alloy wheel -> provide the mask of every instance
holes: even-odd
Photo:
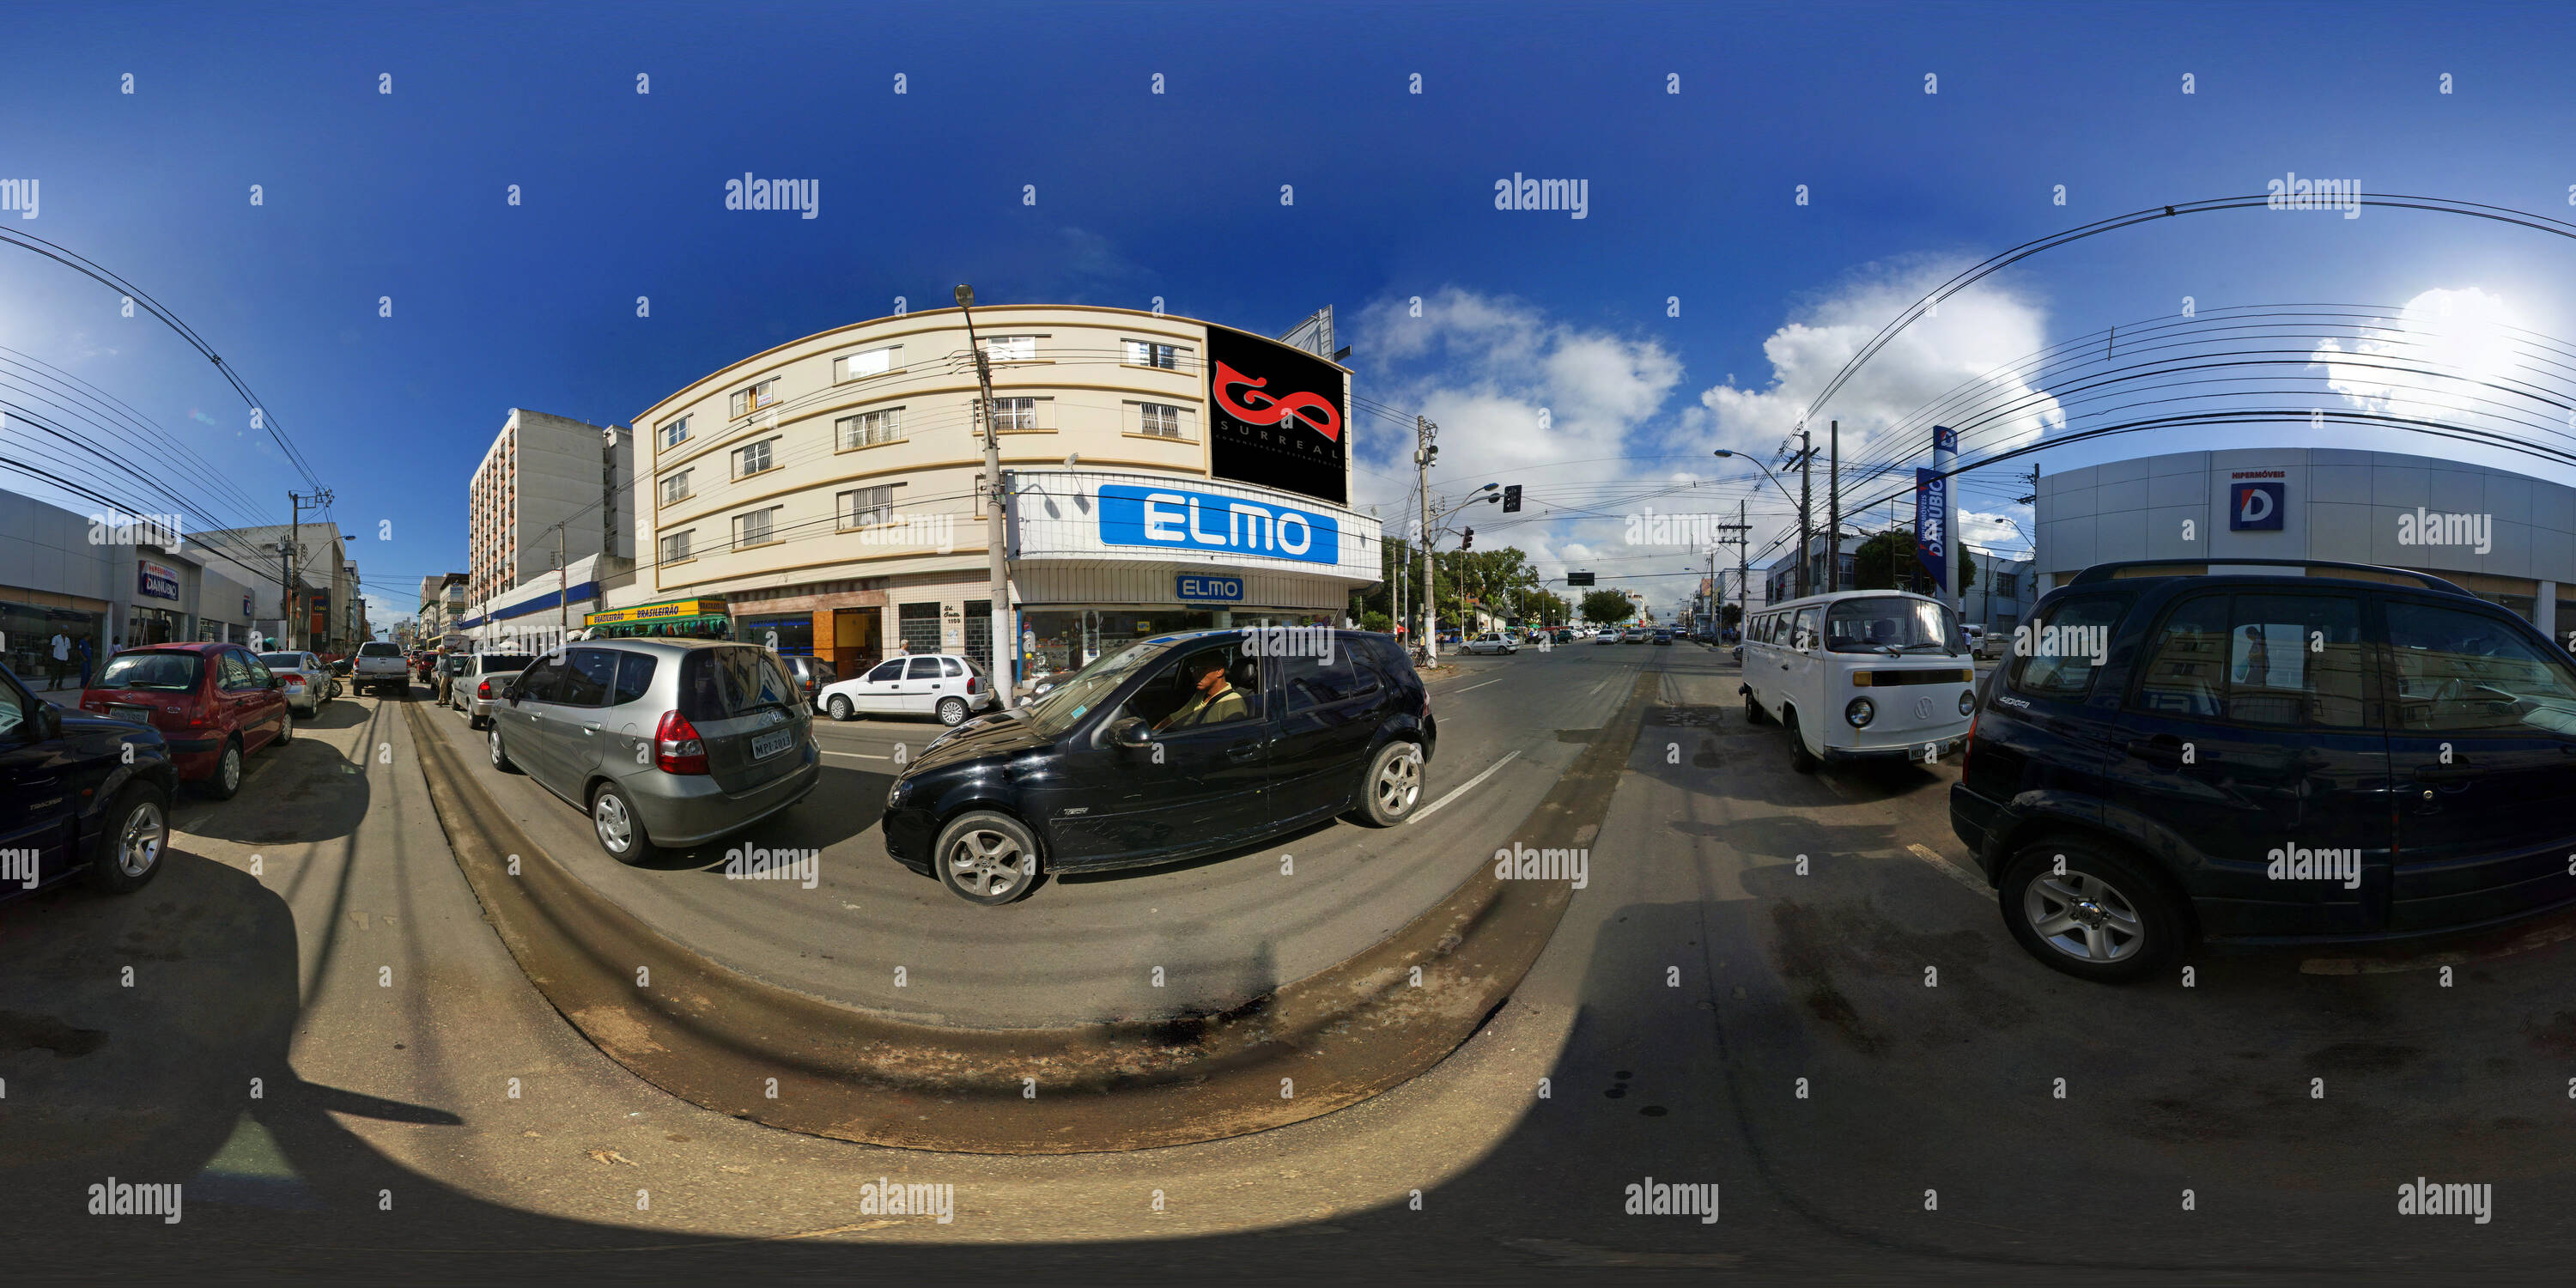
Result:
[[[1025,854],[1015,840],[1000,831],[980,828],[957,836],[942,859],[953,885],[981,899],[1011,894],[1026,877],[1022,869]]]
[[[2034,933],[2054,949],[2076,959],[2097,963],[2123,961],[2137,954],[2146,944],[2145,926],[2133,902],[2097,874],[2071,870],[2065,875],[2043,874],[2026,887],[2022,908]]]
[[[141,803],[127,816],[122,834],[119,838],[116,859],[119,870],[128,878],[141,878],[157,864],[166,835],[166,824],[159,802],[147,800]]]
[[[1423,763],[1419,751],[1410,749],[1386,761],[1372,787],[1380,812],[1391,819],[1408,813],[1420,796]]]
[[[632,844],[634,832],[633,823],[623,799],[614,792],[603,791],[594,803],[593,814],[595,827],[602,844],[614,854],[624,854]]]

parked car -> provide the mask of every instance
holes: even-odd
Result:
[[[1574,643],[1577,634],[1572,628],[1560,628],[1554,631],[1553,642],[1560,645]]]
[[[389,642],[371,641],[361,644],[354,659],[350,682],[353,689],[362,692],[373,690],[381,696],[406,696],[412,672],[399,647]]]
[[[865,715],[935,716],[942,724],[956,726],[977,712],[996,707],[999,701],[990,675],[971,657],[943,654],[916,654],[888,659],[855,678],[826,684],[817,693],[820,705],[836,722]]]
[[[1487,632],[1464,644],[1459,651],[1465,654],[1515,654],[1519,646],[1511,637],[1499,632]]]
[[[468,716],[469,728],[480,729],[488,726],[494,708],[503,700],[509,681],[523,671],[534,659],[533,655],[521,653],[482,653],[461,655],[462,670],[450,681],[448,705]]]
[[[178,779],[164,738],[149,725],[78,710],[67,711],[38,698],[12,671],[0,666],[0,850],[14,859],[0,879],[0,900],[85,872],[92,886],[109,893],[129,893],[158,873]]]
[[[1937,600],[1908,592],[1878,590],[1830,593],[1793,600],[1755,615],[1739,688],[1749,725],[1777,721],[1786,731],[1790,766],[1807,773],[1826,762],[1938,758],[1965,738],[1973,706],[1974,669],[1966,657],[1954,612]]]
[[[1330,656],[1259,656],[1247,650],[1240,628],[1148,638],[1094,664],[1033,703],[979,718],[941,735],[901,772],[889,791],[883,825],[888,856],[975,904],[998,905],[1021,899],[1044,873],[1102,870],[1165,863],[1241,847],[1346,813],[1378,827],[1400,823],[1417,808],[1438,733],[1423,683],[1393,636],[1336,629]]]
[[[709,640],[635,638],[578,643],[541,656],[511,681],[491,718],[486,751],[495,770],[524,772],[546,789],[589,813],[602,849],[623,864],[645,864],[666,850],[684,850],[755,824],[802,801],[819,782],[820,752],[812,733],[812,715],[774,653],[756,646]]]
[[[1987,676],[1950,804],[1952,826],[1990,880],[2015,939],[2047,966],[2090,980],[2117,981],[2157,974],[2193,939],[2283,941],[2418,937],[2495,924],[2575,903],[2576,669],[2568,654],[2517,616],[2438,577],[2388,567],[2230,558],[2230,566],[2282,564],[2289,572],[2119,577],[2134,565],[2095,565],[2046,595],[2026,624],[2032,634]],[[2300,570],[2352,569],[2355,578]]]
[[[1651,642],[1656,645],[1670,646],[1673,642],[1673,632],[1668,629],[1659,629],[1652,632]]]
[[[839,680],[835,667],[830,661],[806,655],[781,655],[780,659],[786,667],[791,679],[796,681],[808,706],[816,705],[819,690]],[[990,688],[989,680],[984,687]]]
[[[287,682],[283,690],[292,709],[307,715],[317,715],[320,709],[335,693],[338,683],[326,664],[316,655],[309,652],[272,652],[258,655],[260,660],[271,672],[285,677]]]
[[[179,781],[199,784],[214,799],[230,799],[240,790],[247,755],[292,739],[294,717],[285,695],[285,682],[243,645],[205,642],[152,645],[126,649],[108,660],[95,685],[81,693],[82,711],[149,725],[162,733]]]
[[[1622,638],[1621,632],[1614,628],[1606,628],[1601,630],[1594,636],[1593,641],[1596,645],[1613,644],[1620,643]]]

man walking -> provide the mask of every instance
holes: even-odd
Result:
[[[59,630],[51,641],[51,655],[54,663],[53,667],[52,686],[59,688],[68,671],[71,657],[71,641],[67,635]]]
[[[80,686],[84,691],[89,687],[93,672],[94,660],[91,646],[87,637],[83,637],[78,643],[78,656],[80,675]]]

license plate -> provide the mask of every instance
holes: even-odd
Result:
[[[118,719],[149,724],[149,709],[140,705],[111,703],[108,707],[108,714]]]
[[[792,746],[794,735],[792,729],[780,729],[754,735],[751,745],[753,760],[765,759],[785,751]]]

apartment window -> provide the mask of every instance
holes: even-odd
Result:
[[[1182,425],[1183,409],[1177,406],[1153,403],[1144,403],[1140,405],[1141,417],[1141,433],[1177,439],[1184,436]]]
[[[689,417],[684,416],[660,426],[660,442],[663,449],[673,448],[686,441],[688,434]]]
[[[662,536],[661,543],[661,562],[668,564],[690,559],[692,530]]]
[[[661,502],[667,505],[686,498],[691,495],[690,479],[693,471],[683,470],[663,479],[661,486]]]
[[[837,505],[841,527],[850,528],[870,526],[888,522],[892,516],[893,485],[882,485],[838,492]]]
[[[841,418],[836,422],[840,450],[846,450],[896,441],[902,438],[901,407],[861,413]]]
[[[878,375],[901,369],[901,345],[894,345],[864,351],[835,359],[833,378],[835,383]]]
[[[994,423],[997,430],[1034,430],[1039,428],[1036,409],[1037,399],[1029,397],[992,399]]]
[[[762,440],[735,450],[735,477],[740,478],[765,471],[773,467],[772,447],[775,440]]]
[[[1180,350],[1172,344],[1135,340],[1124,341],[1127,364],[1177,370]]]
[[[1038,337],[1032,335],[987,337],[983,343],[989,360],[995,362],[1032,361],[1036,359],[1036,344]]]
[[[776,390],[777,378],[773,377],[734,393],[731,402],[731,414],[736,418],[777,405],[778,395]]]
[[[774,535],[774,517],[779,507],[769,507],[736,516],[734,520],[735,542],[736,549],[765,544],[777,539]]]

